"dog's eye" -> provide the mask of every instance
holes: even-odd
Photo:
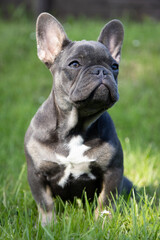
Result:
[[[68,65],[73,68],[78,68],[80,65],[81,64],[77,61],[73,61]]]
[[[115,71],[119,69],[119,65],[117,63],[113,63],[111,67],[113,71],[114,70]]]

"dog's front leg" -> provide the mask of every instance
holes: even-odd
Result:
[[[53,204],[53,199],[51,195],[50,189],[47,185],[47,187],[43,193],[42,192],[44,200],[41,200],[43,201],[39,204],[38,202],[39,219],[39,222],[40,220],[42,226],[46,226],[46,225],[51,223],[53,219],[53,210],[54,212],[53,207],[54,207]],[[56,217],[54,213],[54,222],[56,219]]]
[[[95,211],[95,217],[97,220],[99,216],[106,216],[111,217],[111,213],[108,209],[110,202],[112,206],[114,209],[114,200],[116,197],[117,193],[119,194],[121,190],[123,175],[123,168],[112,168],[110,169],[109,169],[104,173],[103,180],[102,190],[98,198],[98,205]]]
[[[43,176],[35,171],[33,168],[28,168],[28,179],[32,193],[37,204],[39,212],[39,220],[41,221],[41,225],[44,226],[51,223],[53,216],[53,209],[54,207],[52,195],[50,188],[45,181]],[[55,215],[54,216],[55,218]]]

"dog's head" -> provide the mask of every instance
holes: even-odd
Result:
[[[38,18],[37,23],[37,39],[38,57],[49,67],[54,79],[54,90],[56,101],[60,108],[65,110],[75,106],[80,111],[82,115],[91,115],[109,108],[119,99],[117,84],[117,79],[119,66],[120,56],[124,33],[123,27],[120,21],[114,20],[105,25],[100,34],[98,41],[87,41],[83,40],[74,42],[69,40],[61,24],[52,16],[46,13],[42,13]]]

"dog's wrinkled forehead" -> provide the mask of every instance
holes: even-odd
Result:
[[[89,41],[84,40],[80,41],[72,42],[72,45],[68,47],[70,48],[65,49],[68,51],[64,51],[65,59],[78,59],[85,60],[83,59],[90,60],[94,61],[94,59],[98,60],[99,59],[104,60],[104,61],[108,59],[112,58],[108,50],[102,43],[94,41]]]
[[[86,56],[90,55],[91,53],[91,55],[96,53],[100,55],[103,55],[104,52],[108,54],[109,56],[109,51],[107,49],[102,43],[94,41],[89,41],[84,40],[80,41],[74,42],[72,49],[73,52],[75,50],[78,54],[81,53],[82,53]]]

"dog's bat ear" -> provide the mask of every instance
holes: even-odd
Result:
[[[124,35],[124,31],[122,23],[118,20],[113,20],[106,24],[102,30],[98,39],[98,41],[105,45],[108,49],[112,57],[119,63],[120,61],[121,49],[123,41]]]
[[[44,62],[47,66],[50,66],[54,61],[56,57],[61,51],[64,45],[69,41],[65,32],[61,24],[51,15],[47,13],[43,13],[41,14],[40,14],[37,20],[36,27],[37,50],[37,53],[40,60]]]

